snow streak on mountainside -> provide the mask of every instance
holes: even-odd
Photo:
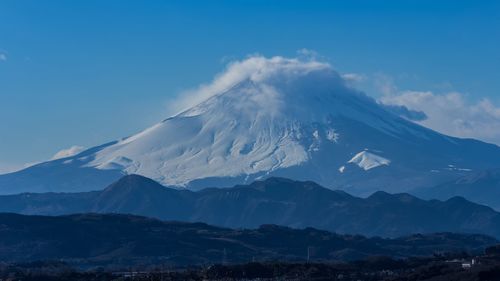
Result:
[[[34,190],[72,191],[104,188],[98,183],[85,186],[77,184],[72,188],[66,184],[50,184],[51,178],[38,177],[38,181],[45,181],[34,188],[25,179],[49,170],[51,176],[81,177],[85,181],[92,174],[108,173],[111,182],[123,173],[145,175],[166,185],[193,188],[212,186],[228,186],[272,175],[301,180],[312,180],[329,187],[342,188],[363,196],[377,190],[406,191],[419,186],[428,186],[465,174],[470,170],[500,167],[500,147],[476,141],[449,137],[420,126],[387,111],[366,95],[350,87],[329,64],[311,60],[290,59],[281,57],[267,58],[256,56],[232,64],[210,84],[206,85],[186,96],[179,104],[185,110],[133,136],[83,152],[78,155],[41,164],[20,172],[0,177],[0,194]],[[462,170],[449,170],[449,165],[467,168]],[[24,175],[23,181],[19,181],[19,175]]]
[[[352,159],[347,162],[349,163],[353,163],[357,165],[361,168],[365,170],[369,170],[378,167],[382,165],[389,165],[391,161],[382,157],[366,151],[364,151],[355,155]]]

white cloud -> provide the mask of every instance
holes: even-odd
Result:
[[[396,86],[395,85],[394,79],[390,76],[382,73],[378,73],[374,75],[373,76],[373,80],[375,88],[376,88],[384,95],[388,96],[392,95],[397,94],[398,90]]]
[[[485,141],[500,144],[500,107],[496,106],[488,99],[484,98],[476,102],[470,102],[463,93],[455,92],[451,92],[439,94],[429,91],[401,91],[395,94],[387,95],[381,98],[381,102],[385,104],[405,106],[411,110],[420,111],[424,112],[427,118],[418,122],[417,123],[446,134],[459,137],[479,139]]]
[[[304,48],[297,50],[297,54],[300,56],[302,56],[310,58],[315,59],[319,57],[319,55],[317,51],[305,48]]]
[[[69,148],[61,150],[54,155],[51,159],[52,160],[54,160],[68,157],[73,156],[85,150],[85,148],[81,146],[73,146]]]
[[[382,106],[387,110],[395,114],[405,118],[412,121],[423,121],[427,119],[429,117],[423,111],[413,110],[409,109],[407,106],[403,105],[390,104],[378,103]]]
[[[366,76],[362,74],[354,73],[346,73],[341,75],[341,77],[345,80],[349,82],[354,82],[358,83],[364,81],[366,78]]]
[[[177,100],[173,101],[170,105],[172,111],[177,112],[190,108],[206,100],[215,95],[222,93],[241,82],[246,81],[257,83],[267,89],[260,89],[272,95],[272,87],[265,87],[281,79],[286,81],[298,76],[307,74],[314,71],[321,70],[329,70],[333,71],[332,67],[327,63],[321,62],[312,57],[298,58],[286,58],[279,56],[268,58],[259,55],[255,55],[241,61],[236,61],[229,63],[224,71],[216,76],[216,78],[209,84],[203,85],[196,89],[182,93]]]
[[[4,53],[0,52],[0,61],[6,61],[7,59],[7,55]]]
[[[475,102],[470,101],[467,95],[459,92],[450,90],[451,85],[448,81],[439,87],[441,92],[437,93],[433,91],[417,91],[401,90],[396,84],[395,80],[392,76],[381,73],[377,73],[368,77],[374,87],[381,95],[378,99],[381,104],[387,109],[399,115],[429,128],[448,135],[465,138],[472,138],[500,145],[500,107],[496,105],[486,97]]]
[[[259,85],[259,95],[254,95],[252,102],[262,107],[271,108],[277,104],[280,100],[275,90],[277,85],[292,84],[298,77],[311,74],[318,75],[314,78],[307,79],[307,83],[314,85],[318,83],[337,83],[359,87],[363,84],[372,84],[372,90],[377,89],[380,94],[378,100],[387,109],[401,116],[442,133],[459,137],[474,138],[489,142],[500,144],[500,108],[487,99],[483,99],[477,102],[470,102],[463,94],[456,92],[435,93],[428,91],[403,91],[398,88],[393,77],[380,73],[370,75],[354,73],[347,73],[339,75],[330,64],[318,59],[315,52],[307,50],[300,50],[297,58],[287,58],[278,56],[269,58],[258,55],[253,55],[243,60],[230,62],[224,71],[215,77],[213,81],[196,89],[183,93],[173,104],[173,109],[177,112],[190,108],[215,95],[220,94],[243,81],[249,81]],[[293,92],[299,92],[298,88]]]
[[[23,168],[24,167],[23,165],[8,163],[4,163],[0,162],[0,175],[3,174],[14,172],[19,170]]]
[[[0,162],[0,175],[19,171],[30,167],[45,162],[43,161],[33,161],[35,162],[30,162],[22,164],[16,163]],[[67,149],[64,149],[56,153],[50,160],[54,160],[72,156],[77,154],[83,151],[84,149],[83,147],[79,146],[73,146]]]

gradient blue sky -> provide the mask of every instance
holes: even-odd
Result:
[[[210,81],[230,60],[241,59],[250,54],[294,56],[303,48],[315,51],[342,73],[356,73],[375,81],[360,86],[375,96],[383,95],[382,82],[398,90],[431,91],[435,93],[459,92],[471,106],[487,97],[493,105],[500,105],[500,1],[212,1],[48,1],[0,0],[0,172],[26,163],[47,159],[61,149],[76,145],[88,147],[132,134],[168,116],[168,102],[182,91]]]

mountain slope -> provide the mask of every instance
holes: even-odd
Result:
[[[118,178],[122,174],[140,174],[151,178],[165,185],[197,189],[209,186],[230,186],[272,176],[286,177],[298,180],[311,180],[328,187],[346,190],[353,194],[366,196],[377,190],[403,192],[448,181],[475,171],[500,167],[500,150],[498,146],[471,140],[449,137],[420,126],[387,111],[374,100],[350,87],[328,64],[292,59],[254,57],[231,66],[211,84],[201,89],[191,100],[197,101],[182,112],[130,137],[89,150],[78,155],[41,164],[16,173],[0,176],[0,193],[7,194],[38,191],[77,191],[101,189]]]
[[[425,198],[433,198],[444,199],[459,195],[461,195],[481,204],[489,205],[497,210],[500,210],[500,201],[497,199],[500,198],[500,169],[488,170],[471,173],[466,176],[428,188],[419,189],[416,194]]]
[[[196,192],[170,189],[142,176],[131,175],[126,176],[102,191],[76,194],[28,194],[0,196],[0,212],[15,212],[25,214],[34,214],[55,215],[90,212],[103,213],[127,213],[148,216],[166,220],[202,222],[220,226],[237,228],[246,227],[254,228],[264,224],[274,224],[300,228],[313,227],[341,233],[359,234],[375,236],[393,237],[415,233],[449,232],[480,233],[500,238],[500,214],[490,208],[472,203],[458,196],[445,201],[430,200],[426,201],[407,194],[390,194],[383,192],[378,192],[365,199],[354,197],[342,191],[336,191],[324,188],[312,182],[301,182],[278,178],[273,178],[231,188],[209,188]]]
[[[367,238],[360,236],[340,235],[310,228],[300,230],[268,225],[249,230],[235,230],[215,227],[199,223],[164,222],[146,218],[127,215],[110,215],[88,214],[56,217],[26,216],[11,214],[0,214],[0,260],[5,262],[43,260],[59,260],[81,264],[118,265],[137,264],[138,261],[159,261],[163,264],[186,265],[228,262],[247,262],[251,260],[306,260],[307,249],[314,249],[311,255],[311,260],[348,260],[364,258],[375,255],[382,255],[395,257],[426,256],[441,252],[479,252],[486,247],[499,242],[487,236],[444,233],[428,235],[417,235],[395,239]]]
[[[17,172],[0,175],[0,194],[15,194],[23,192],[60,192],[64,191],[71,192],[76,192],[97,190],[101,190],[108,185],[122,177],[124,173],[118,170],[101,170],[90,167],[84,167],[93,154],[107,146],[117,143],[112,142],[93,148],[89,149],[79,154],[78,157],[71,157],[49,161],[32,166]]]

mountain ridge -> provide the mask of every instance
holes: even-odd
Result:
[[[496,239],[482,235],[447,233],[420,234],[389,239],[384,239],[379,237],[367,238],[360,235],[342,235],[312,228],[296,229],[273,225],[263,225],[254,229],[232,229],[217,227],[202,223],[169,222],[139,216],[111,214],[80,214],[52,217],[0,213],[0,260],[7,262],[21,262],[41,260],[57,260],[77,264],[81,266],[136,265],[138,261],[146,263],[156,263],[176,265],[198,265],[223,262],[236,263],[247,262],[251,260],[268,261],[272,260],[301,261],[309,259],[313,261],[342,261],[357,260],[376,255],[382,255],[397,258],[428,256],[439,253],[459,253],[465,251],[472,254],[481,252],[487,247],[499,243]],[[307,258],[308,249],[313,249]]]
[[[292,227],[313,227],[341,233],[353,233],[374,236],[394,237],[414,233],[426,233],[443,231],[487,234],[496,237],[500,237],[500,214],[489,207],[476,204],[459,197],[452,198],[446,201],[420,199],[408,194],[391,194],[379,191],[366,198],[355,197],[343,191],[333,191],[312,182],[302,182],[279,178],[273,178],[231,188],[209,188],[194,192],[189,190],[168,188],[150,179],[136,175],[128,175],[102,191],[74,194],[62,193],[9,195],[0,197],[0,212],[11,212],[31,214],[56,215],[87,212],[104,213],[127,213],[158,218],[164,220],[172,220],[208,223],[214,225],[236,228],[243,227],[257,227],[263,224],[274,224]]]

